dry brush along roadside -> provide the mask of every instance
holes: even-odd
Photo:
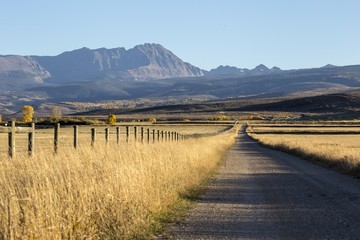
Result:
[[[11,160],[3,158],[0,162],[0,225],[0,239],[142,239],[147,238],[161,228],[160,220],[188,192],[197,187],[208,175],[220,161],[224,153],[233,143],[236,132],[234,129],[215,136],[185,139],[181,141],[168,141],[145,144],[140,141],[117,145],[115,141],[107,144],[83,145],[62,149],[53,155],[53,149],[48,151],[38,151],[31,159],[26,155],[15,155]]]

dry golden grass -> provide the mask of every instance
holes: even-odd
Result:
[[[146,134],[146,130],[149,129],[151,134],[150,138],[151,142],[153,138],[152,134],[152,130],[155,129],[156,141],[157,139],[157,130],[175,132],[182,134],[201,134],[216,133],[225,130],[232,125],[196,125],[192,124],[166,125],[153,125],[149,124],[141,125],[133,125],[126,123],[113,126],[79,126],[78,145],[81,146],[89,146],[91,143],[91,128],[97,128],[97,142],[100,144],[105,144],[105,128],[109,127],[110,133],[110,143],[116,143],[116,127],[120,127],[120,140],[122,143],[126,142],[125,126],[130,126],[130,142],[134,142],[134,126],[137,126],[138,130],[138,141],[140,138],[140,132],[142,126],[145,132],[145,138],[147,138]],[[35,152],[47,150],[51,151],[53,148],[54,131],[53,127],[48,129],[36,129],[35,138]],[[73,129],[71,125],[67,127],[61,127],[59,138],[60,138],[60,149],[72,148],[73,144]],[[27,145],[28,137],[26,133],[16,134],[16,152],[23,153],[27,152]],[[7,157],[8,139],[8,134],[4,133],[0,133],[0,157]]]
[[[352,125],[332,125],[334,126],[328,125],[289,125],[291,124],[285,125],[277,124],[269,125],[271,124],[265,125],[252,125],[248,126],[247,131],[247,132],[254,133],[299,133],[303,132],[316,133],[343,133],[350,132],[355,133],[359,132],[360,134],[360,126]]]
[[[249,134],[250,136],[264,145],[277,149],[298,155],[306,159],[313,160],[325,165],[335,168],[339,170],[356,176],[360,176],[360,135],[324,135],[308,134],[310,135],[303,134],[299,135],[293,134]]]
[[[197,186],[217,164],[225,151],[234,141],[235,132],[232,132],[213,137],[175,142],[143,144],[137,143],[122,144],[118,146],[113,144],[108,145],[98,144],[93,148],[83,145],[77,151],[70,148],[63,149],[55,157],[50,150],[38,150],[35,157],[31,159],[18,154],[16,158],[10,160],[5,158],[0,161],[0,239],[140,239],[147,238],[152,231],[151,227],[155,225],[158,217],[165,213],[179,200],[180,196],[190,189]]]

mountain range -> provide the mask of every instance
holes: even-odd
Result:
[[[275,66],[270,69],[264,65],[262,64],[261,64],[254,68],[255,69],[239,68],[235,67],[226,65],[226,66],[221,65],[215,69],[211,69],[211,70],[207,72],[205,70],[205,75],[210,76],[226,76],[233,75],[242,76],[263,75],[267,74],[278,73],[282,71],[281,69]]]
[[[104,79],[125,80],[129,79],[134,80],[144,80],[159,79],[179,77],[198,77],[204,75],[202,70],[183,61],[170,51],[158,44],[146,44],[136,46],[131,49],[120,48],[108,49],[102,48],[93,50],[85,48],[63,53],[57,56],[0,56],[0,82],[8,81],[22,81],[27,84],[56,83],[61,84]]]
[[[44,103],[54,103],[66,101],[86,101],[146,99],[169,99],[174,98],[179,99],[200,98],[204,100],[225,99],[241,99],[279,97],[310,96],[326,93],[336,93],[350,91],[356,91],[360,86],[360,65],[339,67],[331,65],[327,65],[321,68],[292,70],[282,70],[277,67],[269,68],[261,64],[253,69],[240,68],[228,66],[220,66],[209,71],[204,70],[183,61],[169,50],[158,44],[142,44],[128,50],[121,48],[106,49],[102,48],[93,50],[84,48],[62,53],[56,56],[34,56],[0,55],[0,113],[12,113],[18,110],[21,105],[27,104],[38,105]]]
[[[0,56],[0,82],[2,89],[24,89],[30,86],[38,86],[45,83],[66,84],[85,81],[104,80],[139,80],[144,81],[157,79],[182,78],[209,76],[226,76],[231,75],[244,76],[263,75],[282,71],[277,66],[270,69],[261,64],[252,70],[241,68],[226,66],[220,66],[209,71],[203,70],[188,63],[183,61],[170,51],[158,44],[148,44],[138,45],[131,49],[119,48],[108,49],[102,48],[93,50],[88,48],[84,48],[62,53],[57,56],[18,56],[14,55]]]

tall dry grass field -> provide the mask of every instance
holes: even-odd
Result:
[[[356,176],[360,176],[360,135],[335,135],[327,134],[329,135],[303,134],[299,135],[293,134],[248,134],[253,138],[263,144],[272,148],[279,149],[290,153],[294,153],[304,158],[316,161],[339,170]]]
[[[158,216],[166,212],[172,205],[178,201],[181,195],[201,182],[216,165],[222,157],[225,151],[234,141],[235,131],[212,137],[175,142],[155,143],[146,144],[134,143],[115,145],[111,143],[107,146],[99,144],[93,148],[89,146],[82,145],[77,151],[70,148],[64,149],[54,156],[51,150],[38,150],[34,159],[19,155],[13,159],[3,158],[0,163],[0,239],[124,239],[145,238],[149,236],[149,229],[156,223]]]

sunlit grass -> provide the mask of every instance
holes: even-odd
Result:
[[[34,158],[28,158],[20,154],[13,159],[3,158],[0,163],[0,239],[121,239],[146,238],[153,233],[152,227],[159,221],[159,216],[169,211],[185,192],[197,186],[202,181],[221,159],[225,151],[234,141],[235,131],[218,136],[177,142],[152,143],[148,144],[134,143],[116,145],[112,142],[108,145],[98,144],[93,148],[88,145],[80,145],[79,149],[65,148],[60,151],[58,155],[53,155],[51,149],[38,149]]]
[[[264,145],[277,149],[291,153],[294,153],[306,159],[312,160],[339,170],[356,176],[360,176],[360,135],[324,135],[308,134],[310,135],[303,134],[299,135],[293,134],[248,134],[252,137]]]

